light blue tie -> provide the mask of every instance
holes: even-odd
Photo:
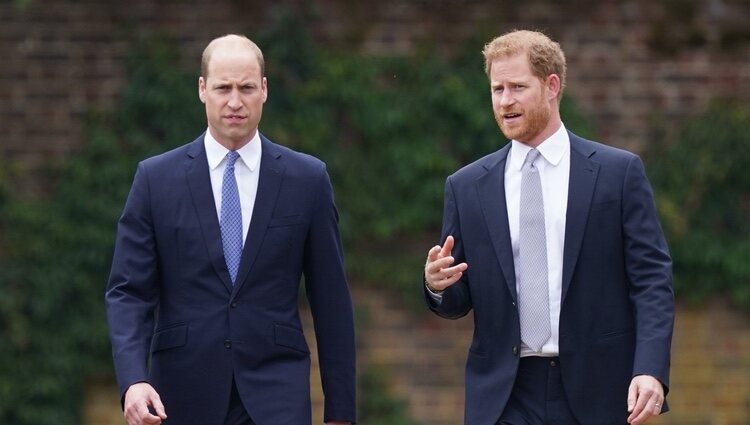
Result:
[[[531,349],[538,353],[551,335],[549,301],[548,266],[543,195],[539,171],[534,163],[540,155],[539,150],[533,149],[528,153],[522,169],[521,195],[520,200],[519,252],[520,274],[519,309],[521,333],[521,340]]]
[[[225,259],[233,285],[235,284],[240,262],[243,245],[242,236],[243,232],[242,225],[242,212],[237,183],[235,176],[235,163],[239,155],[236,151],[231,151],[226,155],[227,161],[225,171],[223,176],[222,197],[221,214],[220,225]]]

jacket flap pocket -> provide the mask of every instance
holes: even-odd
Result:
[[[294,349],[302,352],[309,353],[309,349],[308,347],[302,331],[294,328],[278,324],[274,324],[275,342],[278,345]]]
[[[187,341],[188,327],[187,323],[158,331],[154,335],[151,346],[151,353],[172,348],[180,347],[185,345]]]

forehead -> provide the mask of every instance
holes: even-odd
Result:
[[[217,46],[211,55],[208,64],[208,77],[219,79],[244,78],[260,78],[260,66],[256,55],[254,51],[246,46],[236,44],[232,46]]]
[[[491,61],[490,78],[493,82],[500,82],[508,80],[524,80],[534,78],[527,55],[524,52],[512,55],[498,57]]]

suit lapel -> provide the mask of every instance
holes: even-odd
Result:
[[[234,296],[245,282],[248,274],[258,254],[269,222],[275,207],[282,181],[285,168],[281,158],[281,150],[261,134],[262,153],[259,170],[259,182],[250,225],[244,246],[233,295]]]
[[[564,302],[578,258],[588,217],[595,185],[599,170],[599,163],[592,160],[591,156],[595,153],[595,147],[569,132],[571,146],[569,187],[563,259],[562,286],[562,298],[560,302]]]
[[[486,173],[477,179],[477,185],[478,197],[492,244],[503,273],[504,278],[513,299],[517,300],[514,264],[511,243],[504,183],[506,160],[511,145],[508,144],[494,155],[489,157],[484,165]]]
[[[198,218],[200,227],[206,244],[211,262],[217,274],[221,279],[228,291],[231,291],[232,285],[224,257],[218,217],[216,213],[216,206],[211,185],[210,176],[204,144],[204,133],[188,147],[188,158],[186,162],[186,176],[189,189]]]

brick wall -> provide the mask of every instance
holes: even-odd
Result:
[[[229,32],[244,32],[251,36],[270,23],[280,9],[308,8],[307,21],[321,43],[364,50],[378,55],[405,54],[426,41],[444,47],[445,53],[462,45],[464,39],[476,32],[495,35],[516,27],[542,29],[561,42],[570,63],[568,93],[576,98],[604,142],[637,150],[652,141],[654,122],[675,123],[701,110],[713,97],[732,96],[750,102],[750,28],[750,4],[743,0],[719,0],[650,2],[643,0],[589,2],[578,0],[524,2],[523,7],[514,3],[472,0],[386,0],[378,2],[348,2],[343,0],[295,1],[203,1],[195,2],[135,0],[124,2],[85,0],[17,0],[0,2],[0,50],[4,60],[0,72],[0,156],[22,170],[22,182],[35,183],[46,160],[68,155],[83,145],[82,121],[85,111],[114,106],[125,78],[124,60],[129,41],[147,34],[169,34],[180,40],[186,69],[197,70],[199,54],[209,38]]]
[[[653,123],[676,124],[702,109],[712,98],[728,96],[750,102],[750,38],[745,28],[750,19],[747,0],[646,1],[634,0],[589,2],[582,0],[507,2],[468,0],[385,0],[377,2],[350,2],[342,0],[296,1],[199,1],[195,2],[135,0],[126,2],[83,0],[7,0],[0,3],[0,145],[0,160],[18,170],[18,190],[41,191],[46,161],[71,155],[84,144],[82,121],[86,111],[113,107],[125,82],[125,59],[129,41],[147,34],[169,34],[180,39],[185,69],[198,69],[198,57],[207,40],[230,31],[252,35],[269,22],[280,6],[310,8],[308,22],[321,43],[362,49],[375,55],[406,54],[424,42],[437,43],[447,55],[472,33],[498,34],[513,28],[541,28],[561,42],[569,61],[568,94],[574,96],[604,142],[637,150],[654,139]],[[451,322],[404,311],[389,298],[356,292],[359,308],[371,309],[377,326],[363,330],[361,362],[389,366],[394,391],[407,399],[415,417],[425,424],[460,424],[464,352],[470,333],[470,320]],[[718,303],[697,311],[680,306],[675,337],[674,379],[671,400],[674,411],[661,420],[662,424],[746,425],[750,419],[750,331],[747,316]],[[102,391],[98,383],[90,388],[87,425],[118,423],[96,418],[119,416],[115,390]]]
[[[359,290],[357,308],[367,310],[374,318],[358,338],[364,343],[360,353],[360,363],[380,365],[388,371],[394,393],[406,400],[413,416],[421,425],[454,425],[463,423],[463,375],[466,356],[473,329],[472,316],[453,321],[442,319],[430,313],[405,310],[394,299],[372,290]],[[678,303],[674,337],[670,392],[668,399],[672,410],[651,423],[657,425],[749,425],[750,419],[750,321],[746,312],[737,311],[724,302],[717,300],[699,309]]]
[[[358,359],[361,369],[375,366],[383,372],[393,394],[407,403],[411,415],[419,425],[455,425],[463,423],[464,383],[464,365],[473,327],[471,315],[456,321],[446,320],[424,310],[407,309],[391,294],[358,285],[353,289],[358,316],[368,317],[358,334],[359,347]],[[682,304],[678,305],[673,345],[670,402],[671,412],[649,423],[656,425],[748,425],[750,418],[750,322],[747,312],[737,311],[724,302],[717,300],[699,309]],[[92,382],[88,389],[84,425],[117,425],[122,423],[117,391],[113,383],[107,380]],[[317,368],[314,334],[308,312],[303,315],[314,364],[311,380],[313,395],[314,424],[322,418],[322,396]]]

